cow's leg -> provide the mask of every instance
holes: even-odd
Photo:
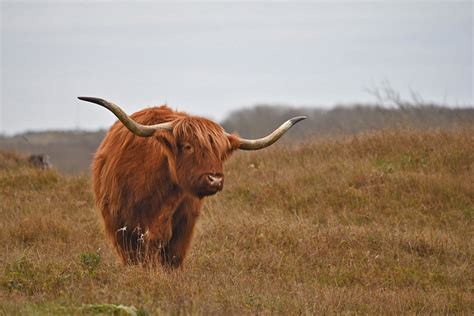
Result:
[[[103,216],[104,222],[103,222],[105,231],[113,247],[123,264],[136,264],[141,262],[143,253],[143,236],[142,238],[143,230],[138,227],[134,227],[125,224],[116,216],[110,216],[108,210],[104,209]]]
[[[202,200],[191,197],[185,197],[173,216],[172,231],[172,237],[169,243],[164,246],[161,253],[162,264],[165,266],[175,268],[181,265],[187,253],[192,239],[194,227],[198,217],[202,203]]]
[[[147,209],[151,211],[143,214],[143,224],[146,228],[145,241],[149,244],[164,245],[170,242],[173,232],[173,226],[172,228],[173,217],[183,199],[183,195],[176,188],[175,191],[169,192],[167,197],[165,199],[158,197],[150,201],[150,205],[137,207],[137,212],[141,209]],[[159,209],[159,213],[155,211]]]
[[[130,229],[125,230],[121,228],[115,231],[115,247],[119,256],[124,264],[137,264],[143,262],[144,251],[143,240],[141,237],[140,229],[136,228],[132,230]]]
[[[172,229],[173,215],[177,208],[180,202],[179,197],[172,196],[162,204],[161,208],[149,203],[145,204],[137,204],[133,212],[120,212],[123,214],[136,214],[141,212],[142,217],[140,221],[130,216],[131,217],[112,215],[108,208],[103,208],[102,214],[104,221],[104,227],[111,242],[115,250],[123,264],[137,264],[141,263],[153,265],[162,261],[161,258],[162,245],[169,243],[172,235]],[[159,208],[159,212],[151,212]]]

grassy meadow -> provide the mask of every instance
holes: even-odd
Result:
[[[120,266],[103,235],[100,220],[94,209],[89,175],[67,175],[54,171],[33,170],[20,156],[3,152],[0,158],[0,314],[195,314],[316,314],[339,313],[396,314],[404,313],[473,314],[474,308],[474,128],[463,129],[415,131],[407,130],[390,130],[337,137],[317,138],[295,145],[277,145],[258,152],[238,152],[226,163],[226,185],[222,193],[207,199],[196,232],[193,245],[182,269],[170,272],[136,266]]]

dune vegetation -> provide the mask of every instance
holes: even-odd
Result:
[[[94,208],[89,175],[66,175],[54,170],[35,170],[19,156],[6,152],[0,153],[0,314],[149,314],[317,314],[353,312],[375,314],[428,313],[443,314],[452,313],[473,314],[474,305],[474,128],[443,130],[419,130],[395,129],[335,137],[319,137],[294,145],[280,144],[261,151],[236,153],[226,164],[226,186],[223,192],[207,200],[200,219],[192,248],[183,268],[176,271],[120,265],[103,235],[100,221]]]

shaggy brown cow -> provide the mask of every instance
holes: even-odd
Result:
[[[166,106],[148,108],[134,114],[130,117],[116,105],[102,99],[89,97],[79,97],[79,99],[101,105],[115,114],[120,119],[111,128],[97,151],[92,165],[93,187],[96,205],[101,212],[106,233],[114,246],[123,263],[160,263],[171,268],[180,266],[188,250],[192,236],[193,230],[205,196],[212,195],[222,190],[224,182],[223,162],[235,149],[256,150],[269,146],[276,141],[292,126],[306,117],[297,117],[289,120],[268,136],[258,140],[248,140],[226,133],[221,126],[209,120],[174,111]]]

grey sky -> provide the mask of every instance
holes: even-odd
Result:
[[[99,96],[120,104],[130,113],[147,106],[167,103],[174,108],[220,120],[233,109],[260,103],[321,106],[326,107],[341,103],[375,101],[364,89],[380,86],[383,81],[389,81],[394,89],[407,96],[410,89],[419,93],[424,99],[464,106],[473,104],[473,69],[472,65],[473,41],[473,2],[363,2],[269,3],[159,3],[130,1],[126,2],[25,2],[3,1],[1,5],[2,17],[2,59],[0,131],[10,134],[28,130],[81,128],[92,129],[108,127],[116,119],[104,109],[76,100],[79,95]]]

